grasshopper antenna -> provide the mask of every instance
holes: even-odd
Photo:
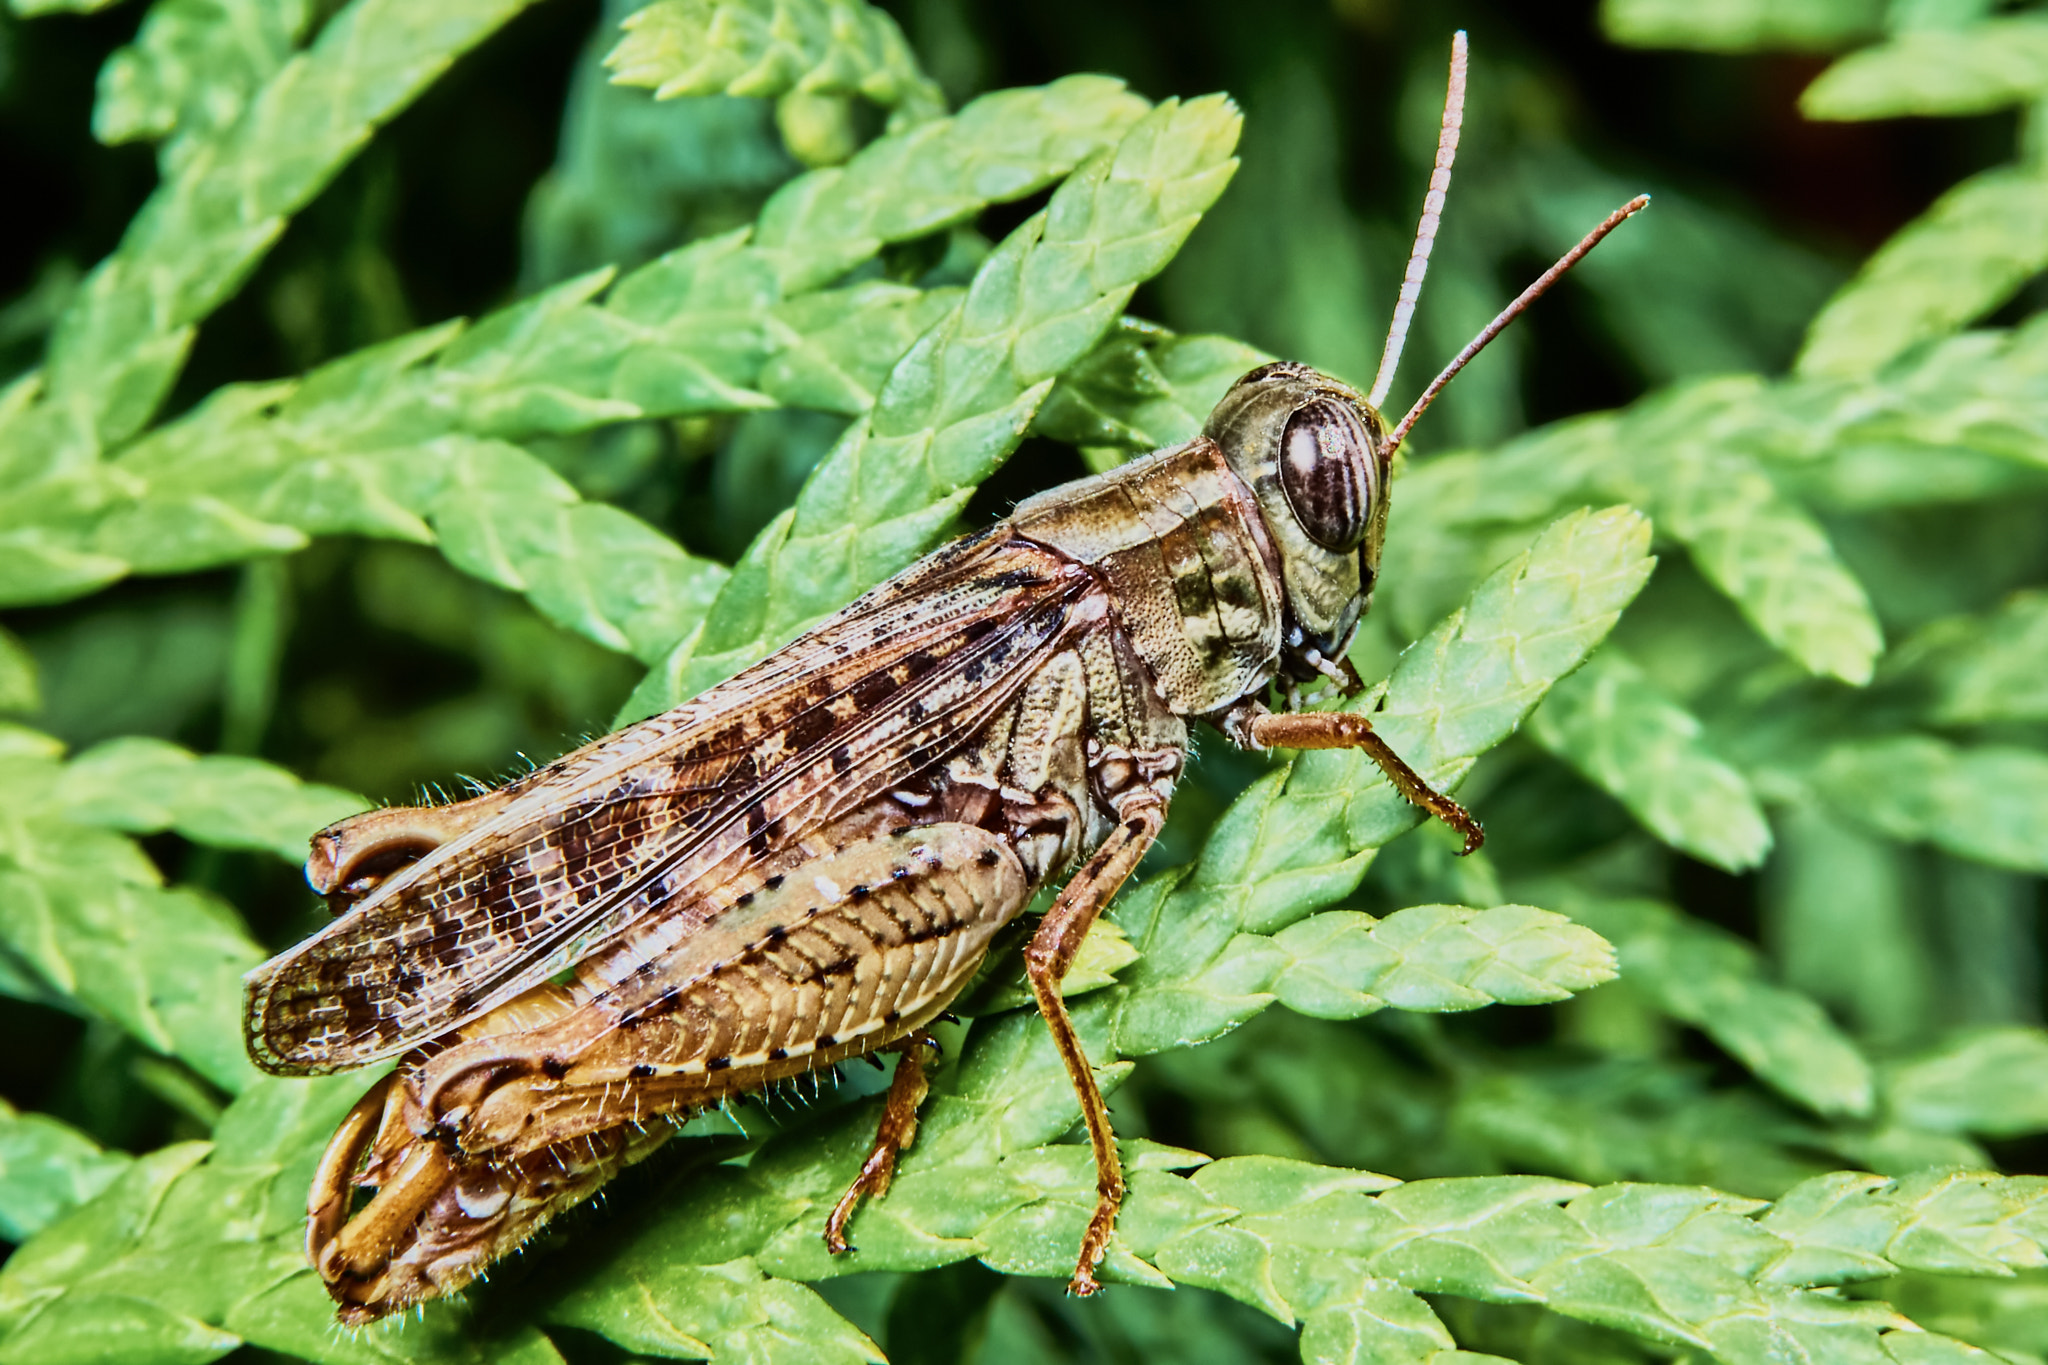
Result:
[[[1376,409],[1383,403],[1393,381],[1427,270],[1446,197],[1462,126],[1467,79],[1468,49],[1466,32],[1454,32],[1445,104],[1441,120],[1436,155],[1417,229],[1377,373],[1368,396],[1369,404]]]
[[[1639,195],[1617,209],[1531,284],[1467,344],[1429,385],[1389,435],[1384,446],[1386,457],[1390,458],[1417,421],[1448,383],[1492,340],[1614,229],[1650,204],[1650,195]]]

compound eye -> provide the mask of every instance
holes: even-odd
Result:
[[[1360,420],[1345,404],[1320,398],[1295,411],[1284,430],[1280,452],[1280,483],[1295,517],[1309,537],[1324,548],[1341,553],[1355,549],[1367,536],[1377,492],[1378,460]]]

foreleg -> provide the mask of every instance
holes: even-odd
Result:
[[[1255,701],[1228,711],[1218,724],[1228,738],[1246,749],[1356,749],[1364,753],[1382,772],[1405,799],[1451,827],[1465,838],[1461,854],[1471,854],[1483,844],[1484,832],[1477,820],[1457,802],[1430,787],[1376,732],[1365,715],[1342,711],[1273,713]]]

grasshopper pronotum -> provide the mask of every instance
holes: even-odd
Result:
[[[1091,1295],[1125,1187],[1107,1110],[1061,999],[1060,983],[1089,929],[1161,829],[1196,718],[1245,748],[1363,748],[1407,798],[1479,843],[1477,822],[1411,771],[1358,714],[1292,710],[1298,684],[1324,677],[1349,693],[1361,686],[1345,658],[1378,570],[1392,454],[1451,375],[1644,199],[1621,207],[1468,344],[1390,431],[1380,417],[1434,241],[1462,118],[1466,44],[1458,34],[1430,188],[1377,378],[1366,395],[1297,363],[1266,364],[1236,382],[1193,441],[1027,500],[1006,520],[942,548],[760,663],[687,704],[602,739],[497,790],[449,806],[374,810],[316,834],[306,873],[340,918],[248,976],[246,1027],[250,1053],[266,1071],[305,1075],[404,1057],[348,1114],[319,1165],[309,1199],[308,1254],[348,1322],[362,1322],[454,1290],[662,1139],[642,1125],[887,1047],[902,1053],[871,1154],[822,1231],[836,1252],[860,1198],[885,1193],[924,1096],[924,1034],[1037,890],[1073,872],[1024,951],[1028,981],[1078,1095],[1098,1170],[1098,1202],[1079,1249],[1071,1291]],[[1291,709],[1273,712],[1261,700],[1277,685]]]

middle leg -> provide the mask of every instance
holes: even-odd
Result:
[[[1090,1296],[1101,1288],[1093,1272],[1106,1253],[1126,1187],[1107,1108],[1060,992],[1060,985],[1090,928],[1155,839],[1165,820],[1165,802],[1155,799],[1132,803],[1122,813],[1123,820],[1090,861],[1071,878],[1035,933],[1025,953],[1028,981],[1080,1101],[1097,1168],[1097,1204],[1083,1239],[1069,1291],[1078,1297]]]

